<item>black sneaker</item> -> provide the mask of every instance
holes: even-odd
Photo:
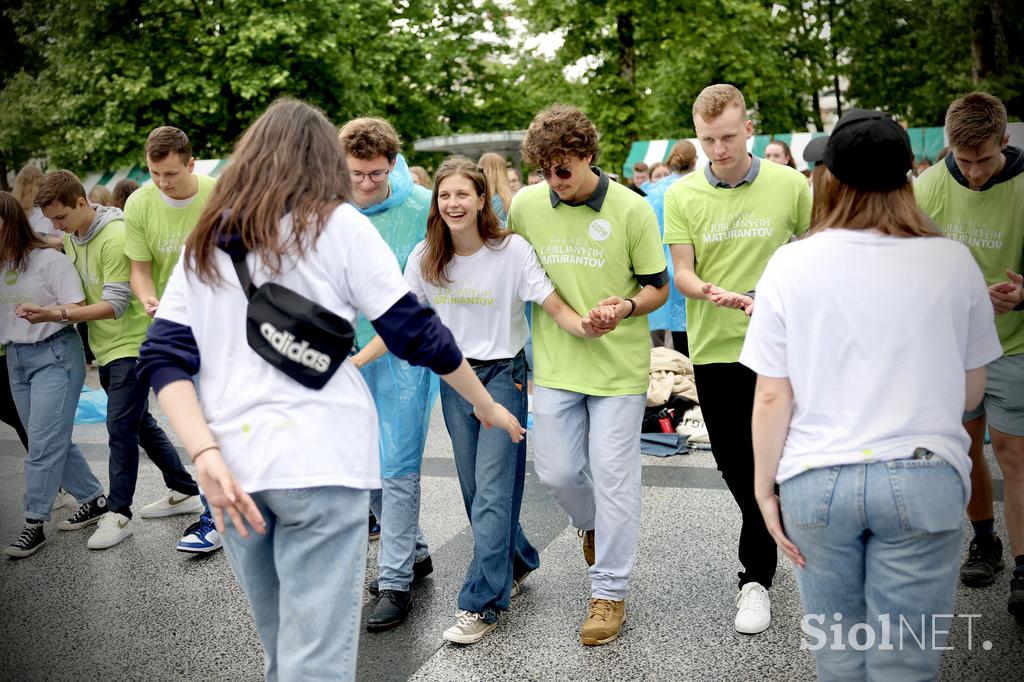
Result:
[[[960,580],[964,585],[974,587],[984,587],[993,584],[996,574],[1004,568],[1002,541],[997,537],[993,537],[991,542],[980,543],[976,540],[970,544],[968,557],[960,569]]]
[[[65,531],[77,530],[98,522],[103,515],[108,511],[106,497],[102,495],[95,500],[80,505],[74,514],[68,518],[57,523],[58,530]]]
[[[1010,586],[1010,595],[1007,607],[1008,612],[1012,614],[1020,624],[1024,625],[1024,573],[1015,571],[1011,577]]]
[[[9,546],[4,549],[5,554],[13,558],[25,558],[30,556],[40,549],[46,542],[42,523],[32,524],[27,523],[18,538]]]
[[[401,624],[406,618],[410,612],[412,601],[410,592],[403,592],[391,590],[382,590],[367,621],[367,632],[383,632],[391,629]]]
[[[414,562],[413,569],[413,576],[412,585],[416,585],[432,573],[433,569],[430,554],[422,559]],[[378,579],[374,579],[368,584],[367,588],[368,592],[376,596],[380,593]]]

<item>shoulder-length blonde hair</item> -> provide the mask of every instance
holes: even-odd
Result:
[[[496,193],[499,197],[506,215],[507,216],[513,195],[508,177],[506,160],[497,153],[484,153],[479,160],[479,167],[482,168],[487,182],[487,200],[491,201]]]
[[[13,194],[26,213],[30,213],[34,207],[34,201],[43,180],[44,176],[43,172],[36,166],[32,165],[27,165],[20,169],[15,178],[13,189]]]
[[[246,130],[231,156],[231,161],[217,182],[196,227],[187,239],[185,251],[186,267],[194,270],[202,281],[213,284],[221,282],[214,258],[218,242],[233,235],[240,235],[247,250],[255,252],[272,275],[280,274],[282,257],[289,253],[300,257],[316,243],[334,209],[351,198],[351,186],[344,152],[338,142],[336,129],[319,109],[298,100],[282,99],[275,102]],[[291,228],[282,235],[280,226],[281,218],[291,214]]]
[[[432,198],[427,221],[426,248],[421,261],[421,269],[424,279],[435,286],[447,286],[451,281],[446,268],[455,255],[454,244],[448,227],[441,215],[438,206],[438,197],[440,186],[446,178],[456,175],[463,176],[472,182],[477,195],[486,198],[477,218],[477,230],[484,243],[486,248],[494,248],[504,240],[509,233],[502,228],[487,195],[488,184],[483,170],[466,157],[454,156],[445,160],[436,173],[434,179]]]
[[[871,191],[861,190],[839,179],[823,166],[821,181],[814,197],[816,219],[808,234],[831,228],[854,229],[875,229],[884,234],[899,237],[932,237],[941,235],[927,215],[919,208],[914,195],[912,184],[909,180],[898,188],[884,191]]]

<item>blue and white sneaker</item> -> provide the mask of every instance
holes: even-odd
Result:
[[[222,548],[223,544],[220,534],[216,529],[212,516],[208,511],[204,511],[198,521],[192,524],[186,529],[176,546],[177,551],[192,553],[210,553]]]

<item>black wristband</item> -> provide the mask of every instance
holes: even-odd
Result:
[[[629,313],[624,317],[626,318],[631,317],[635,311],[636,309],[636,302],[631,298],[629,298],[625,300],[631,304],[631,309]]]

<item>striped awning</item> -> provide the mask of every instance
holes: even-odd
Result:
[[[826,133],[785,133],[772,135],[756,135],[748,141],[747,148],[753,154],[763,157],[765,149],[772,140],[784,141],[789,145],[798,169],[803,170],[809,167],[803,160],[803,151],[810,140]],[[633,143],[630,153],[623,167],[623,172],[626,177],[631,177],[633,165],[640,161],[650,164],[665,160],[677,139],[640,141]],[[928,158],[933,161],[945,144],[943,127],[908,128],[910,140],[916,159]],[[697,150],[698,160],[697,166],[701,167],[706,164],[707,159],[696,138],[688,138]]]
[[[150,175],[146,166],[136,166],[88,174],[83,180],[83,184],[87,192],[97,185],[102,185],[112,190],[118,181],[125,179],[133,179],[141,186],[150,181]],[[228,159],[213,159],[211,160],[195,160],[195,173],[199,175],[218,177],[228,163]]]

